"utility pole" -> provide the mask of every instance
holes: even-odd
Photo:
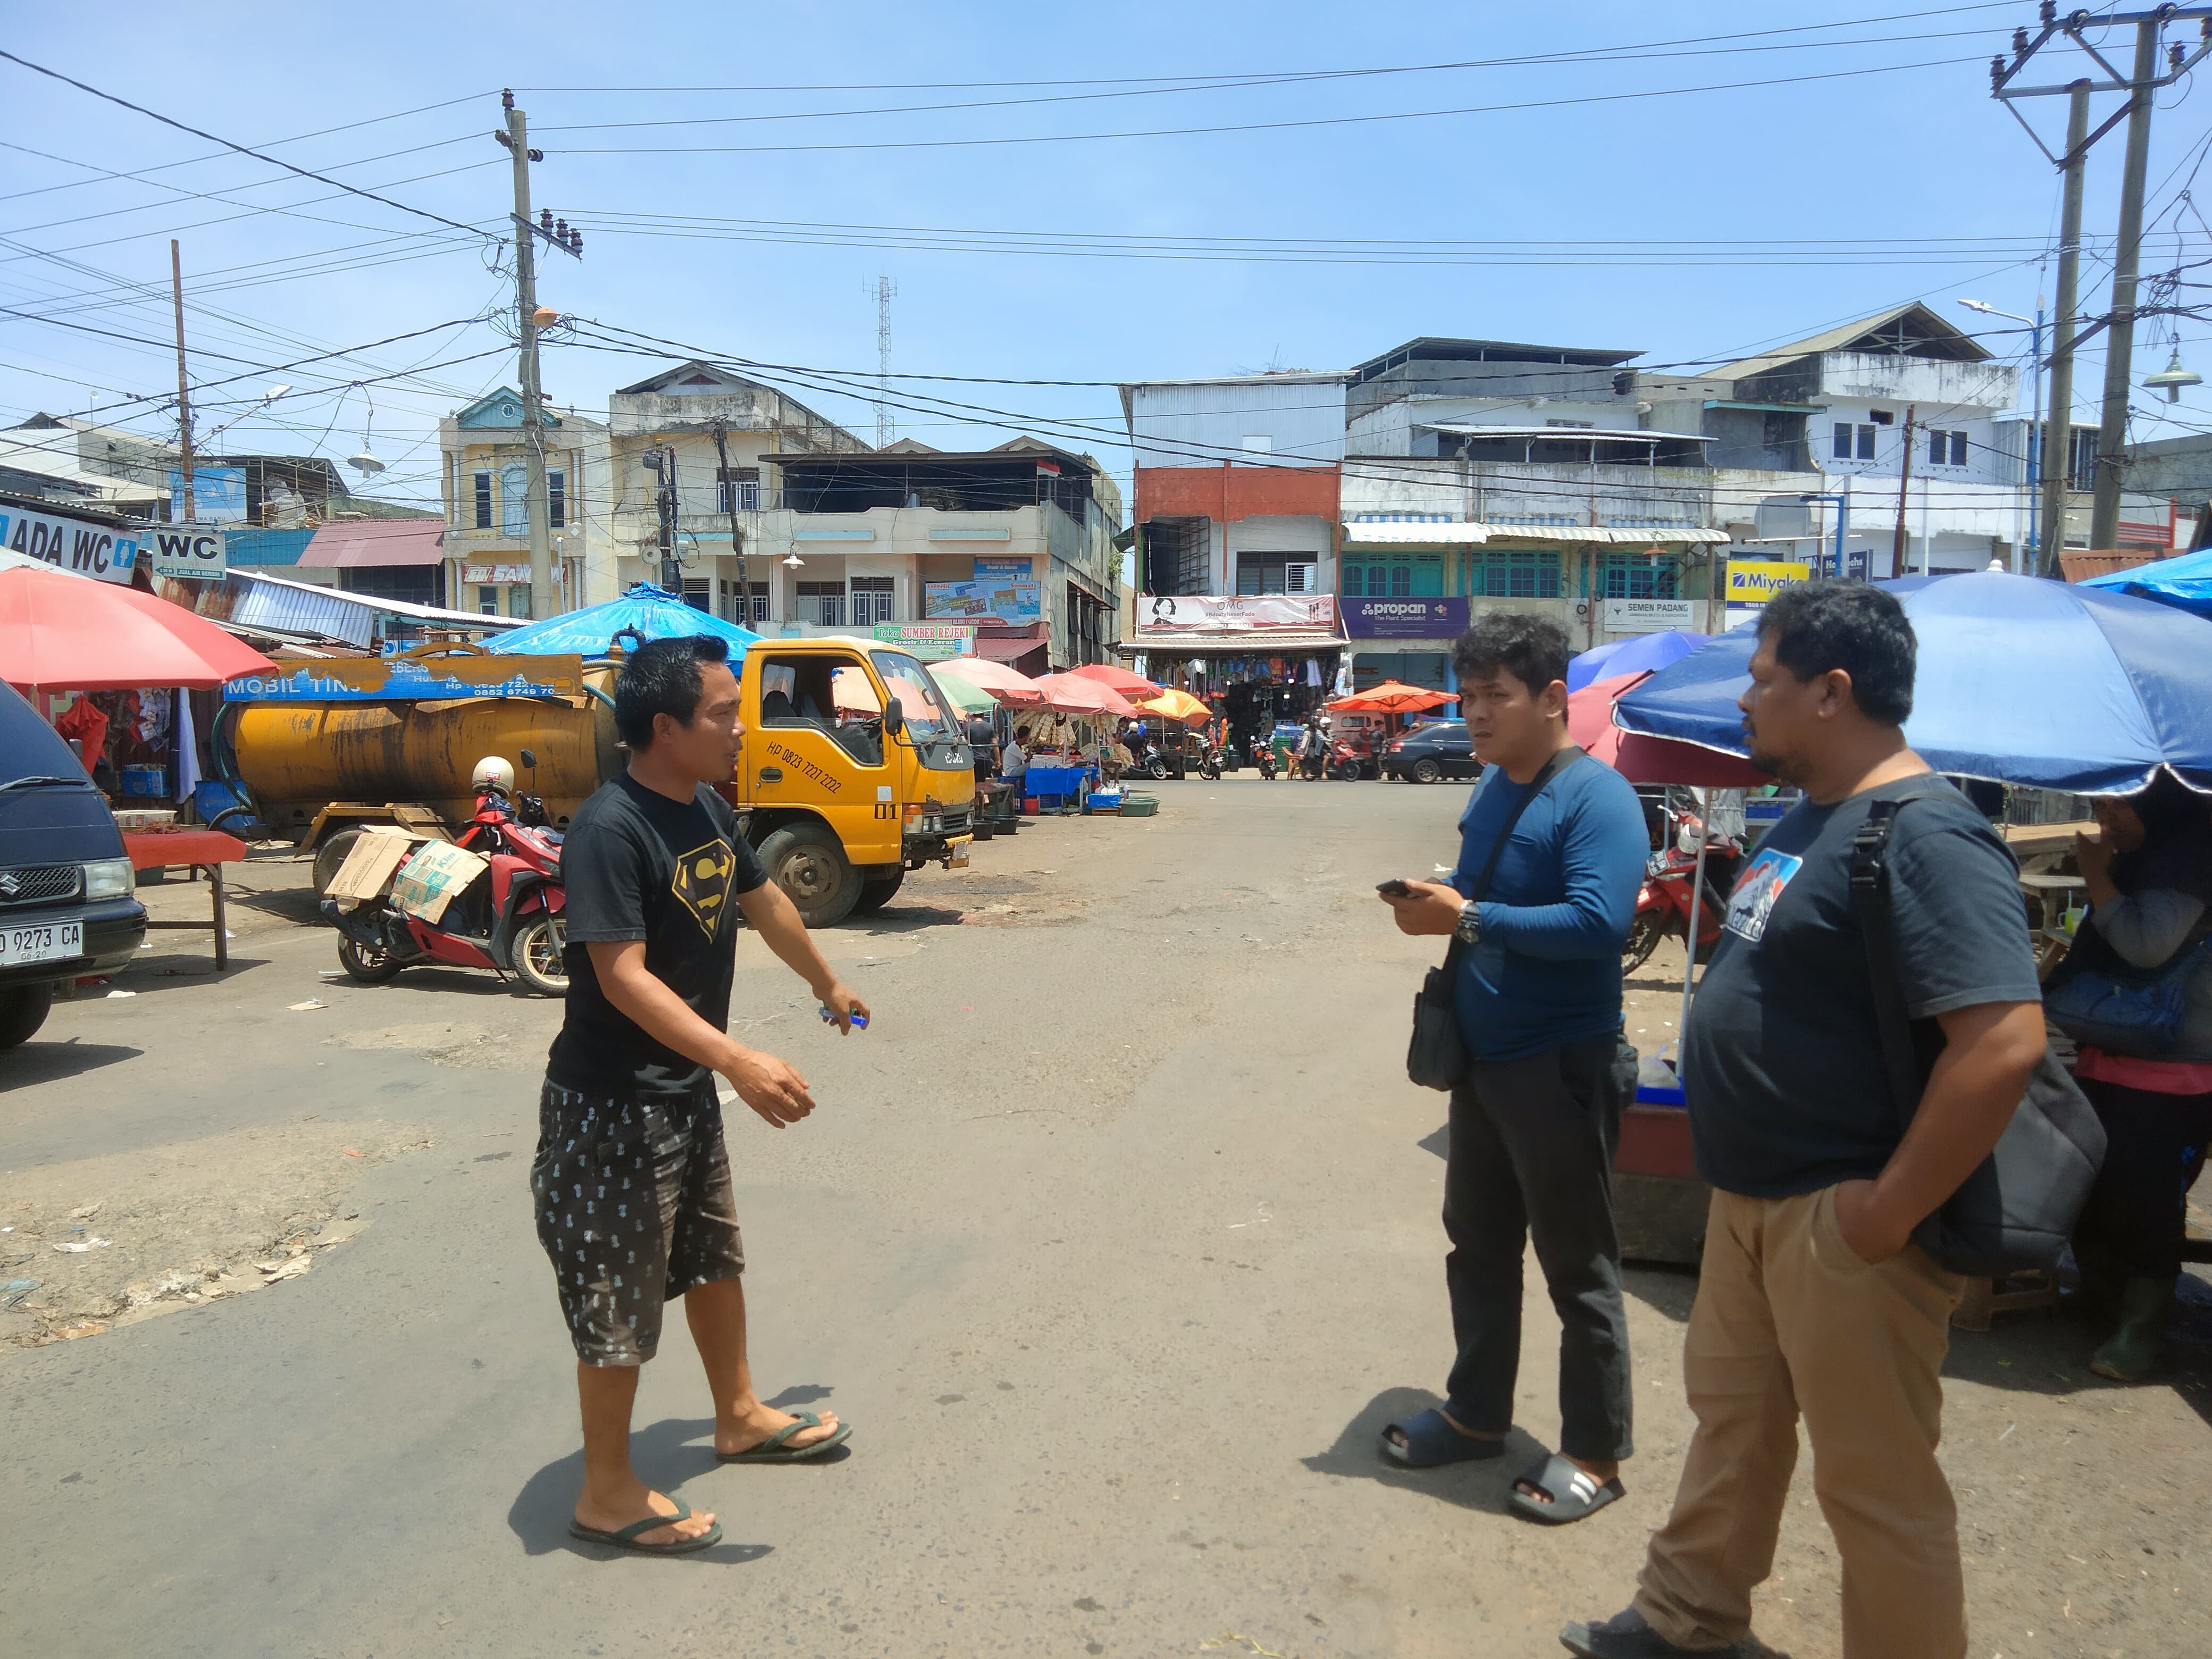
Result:
[[[2138,22],[2123,177],[2121,204],[2112,288],[2112,318],[2107,342],[2105,383],[2089,539],[2091,549],[2110,549],[2117,545],[2146,179],[2153,100],[2148,86],[2156,78],[2160,31],[2157,21]]]
[[[1907,503],[1913,453],[1913,434],[1916,423],[1917,406],[1909,404],[1903,432],[1900,482],[1893,538],[1890,576],[1893,581],[1905,574],[1905,553],[1908,538],[1907,523]]]
[[[1992,95],[2004,103],[2049,160],[2066,175],[2066,217],[2062,236],[2060,284],[2052,357],[2051,422],[2057,442],[2059,462],[2045,466],[2042,574],[2057,578],[2064,544],[2064,503],[2069,469],[2073,351],[2082,337],[2075,332],[2082,161],[2087,149],[2126,117],[2130,124],[2115,275],[2106,380],[2090,538],[2091,546],[2108,546],[2116,538],[2128,375],[2131,368],[2132,334],[2151,105],[2155,91],[2173,84],[2212,51],[2212,5],[2165,4],[2148,11],[2093,13],[2083,8],[2060,15],[2054,0],[2040,0],[2039,33],[2015,29],[2010,58],[1997,56],[1991,64]],[[2109,79],[2028,87],[2012,84],[2042,49],[2061,36],[2073,42]],[[2014,100],[2063,94],[2070,99],[2068,141],[2063,155],[2053,155],[2014,107]],[[2124,76],[2084,36],[2084,29],[2134,24],[2138,33],[2132,75]],[[2184,19],[2198,21],[2201,41],[2192,53],[2177,44],[2168,48],[2167,73],[2157,75],[2160,30],[2167,24]],[[2087,96],[2096,91],[2125,92],[2128,100],[2093,132],[2087,131]]]
[[[659,445],[644,451],[641,457],[643,465],[657,477],[655,494],[660,585],[680,599],[683,593],[683,578],[675,545],[678,511],[676,450],[671,445]]]
[[[580,259],[581,239],[562,221],[556,226],[549,209],[538,222],[532,220],[530,164],[544,157],[527,145],[526,113],[515,106],[512,89],[502,91],[505,126],[493,136],[511,152],[513,179],[516,295],[515,304],[526,468],[526,500],[531,571],[531,614],[534,620],[556,613],[550,549],[550,526],[538,340],[539,328],[558,313],[541,313],[537,303],[535,259],[538,237]]]
[[[2070,84],[2056,312],[2053,322],[2050,416],[2042,448],[2043,497],[2038,574],[2049,580],[2061,580],[2072,455],[2073,372],[2079,302],[2079,271],[2090,83],[2086,78]]]
[[[196,521],[191,418],[189,401],[180,270],[180,250],[178,240],[171,240],[173,305],[177,359],[182,521],[189,524]]]
[[[738,484],[730,468],[726,442],[727,432],[726,421],[720,415],[714,418],[712,428],[718,459],[719,476],[718,490],[722,494],[729,520],[732,554],[737,564],[741,598],[739,623],[750,628],[752,617],[749,562],[738,520]]]

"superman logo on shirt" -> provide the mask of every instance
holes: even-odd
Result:
[[[1801,857],[1764,848],[1744,867],[1732,890],[1723,924],[1727,929],[1754,945],[1760,940],[1783,890],[1803,864]]]
[[[726,908],[735,860],[734,851],[727,842],[718,839],[678,855],[672,886],[672,894],[690,913],[710,939],[718,937],[721,919]]]

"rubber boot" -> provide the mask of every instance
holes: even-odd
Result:
[[[2078,1237],[2073,1241],[2072,1250],[2080,1280],[2078,1288],[2062,1293],[2062,1304],[2100,1322],[2118,1317],[2126,1279],[2124,1266],[2097,1240]]]
[[[2090,1362],[2090,1370],[2100,1376],[2123,1382],[2137,1382],[2148,1372],[2161,1350],[2167,1317],[2176,1296],[2176,1279],[2170,1277],[2136,1278],[2127,1280],[2121,1296],[2121,1322],[2118,1330],[2098,1349]]]

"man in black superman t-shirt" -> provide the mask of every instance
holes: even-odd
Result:
[[[568,990],[564,1024],[550,1050],[532,1180],[538,1237],[551,1261],[577,1355],[586,1474],[571,1529],[577,1537],[646,1554],[703,1549],[721,1536],[718,1522],[646,1486],[630,1467],[627,1439],[639,1368],[658,1348],[665,1300],[680,1296],[714,1397],[716,1453],[725,1462],[781,1462],[824,1455],[850,1435],[832,1413],[786,1413],[765,1405],[753,1388],[746,1359],[742,1253],[714,1076],[726,1077],[745,1103],[774,1127],[797,1122],[814,1109],[805,1079],[783,1060],[737,1044],[726,1033],[738,911],[846,1031],[868,1012],[825,964],[789,899],[772,882],[710,782],[732,776],[740,735],[738,687],[719,638],[653,641],[631,654],[615,685],[616,726],[630,755],[627,770],[599,788],[572,819],[562,850]]]

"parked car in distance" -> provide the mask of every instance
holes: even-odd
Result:
[[[1473,756],[1464,720],[1425,721],[1389,744],[1380,761],[1383,776],[1429,784],[1447,778],[1472,778],[1483,769]]]
[[[43,1024],[57,983],[127,964],[144,939],[146,912],[135,898],[135,878],[112,813],[68,744],[17,692],[0,682],[0,1051],[25,1042]]]

